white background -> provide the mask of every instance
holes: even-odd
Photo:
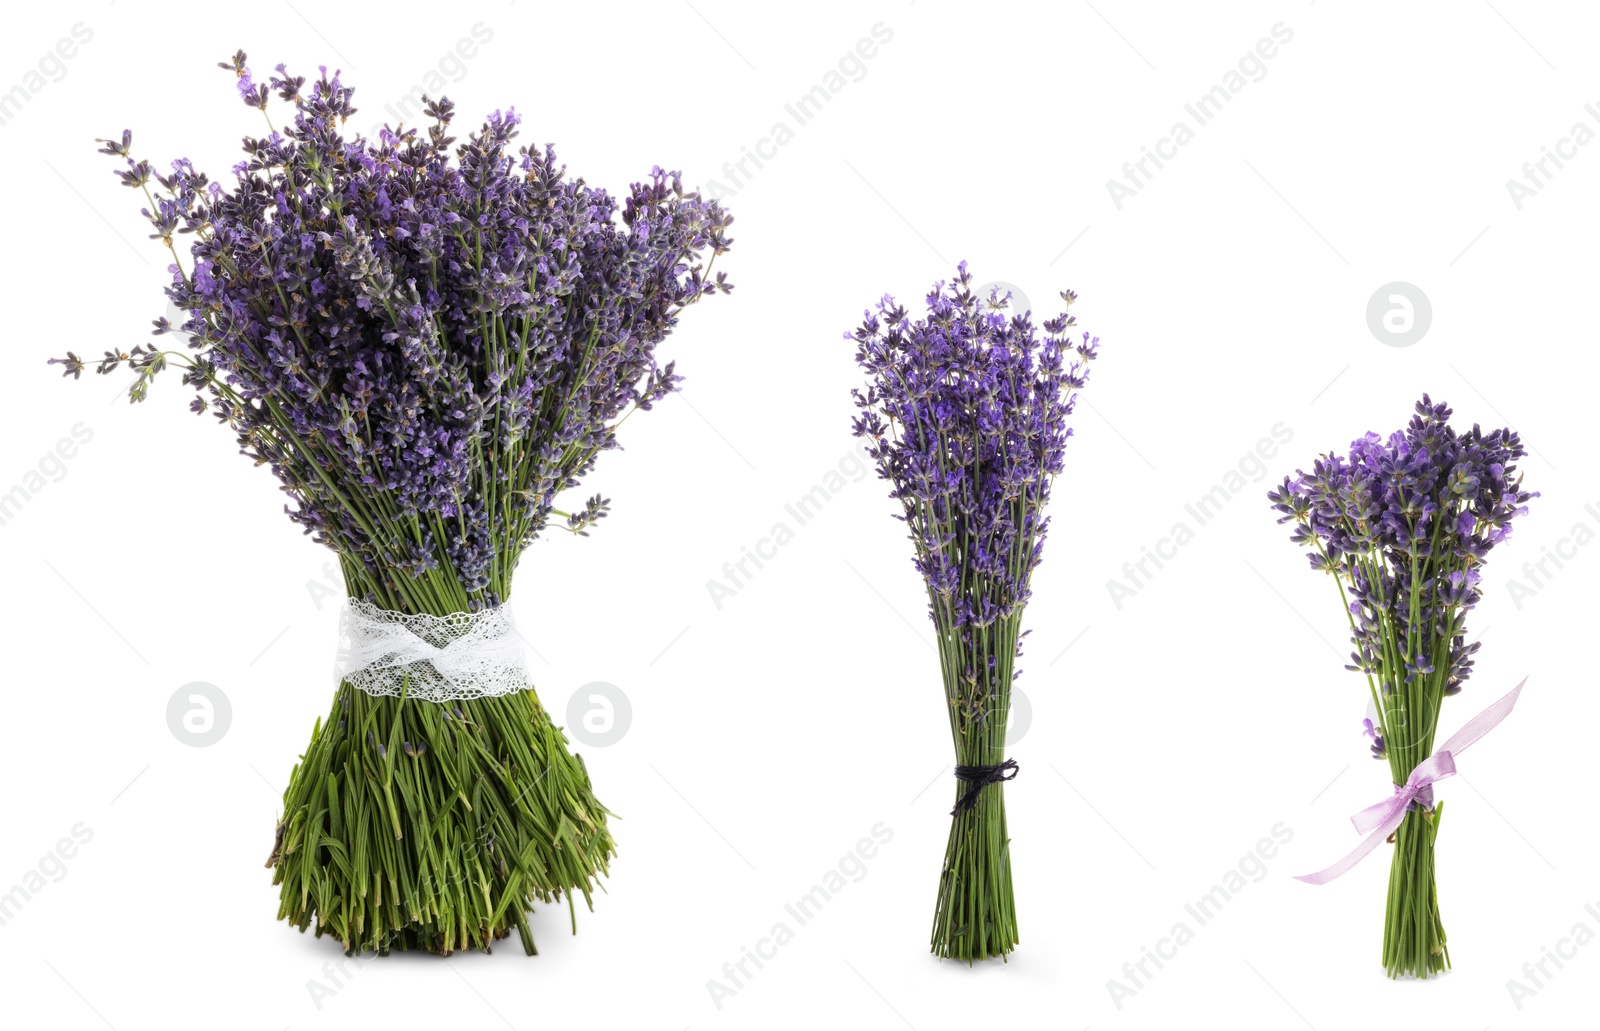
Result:
[[[1567,1028],[1594,1023],[1600,944],[1583,946],[1517,1007],[1507,983],[1582,924],[1600,933],[1592,791],[1596,546],[1581,547],[1535,591],[1520,567],[1600,518],[1592,454],[1594,231],[1600,146],[1583,147],[1518,209],[1505,184],[1584,121],[1597,131],[1596,14],[1557,3],[1172,3],[746,5],[717,0],[620,5],[501,2],[228,5],[95,0],[12,11],[0,44],[0,90],[19,84],[80,21],[93,36],[1,129],[9,370],[0,382],[0,493],[22,483],[76,423],[94,435],[0,530],[8,694],[0,891],[20,883],[77,823],[94,835],[0,931],[0,1011],[7,1026],[76,1028],[601,1027],[1172,1028]],[[523,142],[553,141],[573,172],[618,191],[659,163],[704,186],[761,139],[880,22],[893,38],[734,194],[733,293],[690,313],[665,349],[688,377],[683,395],[636,419],[587,484],[614,499],[614,514],[587,540],[556,536],[531,550],[516,583],[541,698],[560,717],[583,684],[615,683],[631,700],[632,727],[611,747],[581,747],[621,844],[607,893],[569,936],[563,909],[535,915],[539,955],[397,956],[325,972],[340,950],[274,922],[278,896],[263,865],[287,774],[327,702],[337,604],[316,602],[327,556],[285,520],[272,478],[239,458],[229,434],[189,414],[175,376],[139,408],[120,400],[123,378],[61,382],[45,356],[131,347],[162,309],[162,255],[91,140],[131,126],[141,155],[226,173],[258,121],[214,63],[243,46],[256,70],[343,66],[365,129],[481,23],[492,35],[446,87],[464,120],[512,104],[525,114]],[[841,337],[885,290],[913,304],[964,257],[979,280],[1016,283],[1041,310],[1066,286],[1103,344],[1052,509],[1056,524],[1036,586],[1021,688],[1033,706],[1008,796],[1022,943],[1010,961],[967,969],[926,955],[952,788],[948,735],[921,590],[882,483],[851,481],[803,528],[784,511],[849,456],[853,349]],[[1291,881],[1355,844],[1346,816],[1390,791],[1360,732],[1366,688],[1344,670],[1339,604],[1267,509],[1269,482],[1365,431],[1399,428],[1423,390],[1454,405],[1460,424],[1513,425],[1532,447],[1526,482],[1544,495],[1488,568],[1478,673],[1444,713],[1445,734],[1527,675],[1523,702],[1443,786],[1438,888],[1456,970],[1434,982],[1389,983],[1379,965],[1387,849],[1325,888]],[[707,987],[880,821],[894,839],[719,1010]],[[1159,141],[1280,22],[1293,37],[1120,211],[1105,183]],[[196,680],[227,694],[233,722],[220,743],[196,749],[168,730],[167,699]],[[1368,298],[1395,280],[1425,292],[1434,316],[1420,343],[1394,348],[1368,330]],[[1205,927],[1184,913],[1281,822],[1293,840]],[[1185,513],[1281,422],[1294,438],[1203,528]],[[1119,608],[1106,585],[1182,520],[1196,537]],[[1106,984],[1182,920],[1195,938],[1118,1008]],[[718,609],[706,585],[783,520],[795,538]]]

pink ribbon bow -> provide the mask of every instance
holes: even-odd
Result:
[[[1415,801],[1426,807],[1433,806],[1432,784],[1456,774],[1455,757],[1504,720],[1514,707],[1527,678],[1525,678],[1506,695],[1486,708],[1453,735],[1432,755],[1414,768],[1404,785],[1396,785],[1393,797],[1354,814],[1352,821],[1358,834],[1368,835],[1353,851],[1332,866],[1316,873],[1296,876],[1296,880],[1312,884],[1324,884],[1346,873],[1398,829],[1410,804]]]

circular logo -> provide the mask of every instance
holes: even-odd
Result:
[[[190,313],[178,307],[175,303],[168,299],[166,310],[164,314],[171,328],[169,332],[176,342],[169,347],[175,350],[179,344],[189,347],[195,336],[181,329],[191,316]]]
[[[997,291],[996,302],[1005,302],[1006,306],[1004,310],[1009,317],[1023,314],[1032,310],[1032,305],[1026,293],[1017,285],[1003,281],[992,281],[976,288],[972,293],[980,302],[983,310],[989,310],[991,295]],[[1009,292],[1011,298],[1006,302],[1006,297]]]
[[[1423,291],[1413,284],[1396,281],[1378,288],[1370,298],[1366,310],[1367,322],[1372,333],[1380,342],[1393,347],[1407,347],[1421,340],[1431,325],[1431,304]]]
[[[1005,740],[1007,747],[1017,744],[1025,736],[1031,725],[1033,713],[1030,701],[1025,693],[1014,686],[1011,691],[1008,725]]]
[[[567,708],[567,729],[577,740],[591,747],[605,747],[615,744],[625,736],[631,724],[631,704],[626,694],[618,686],[605,682],[591,682],[581,687],[571,696]]]
[[[231,724],[231,705],[225,693],[215,685],[204,682],[193,682],[180,687],[169,699],[166,710],[167,721],[173,736],[183,743],[192,747],[206,747],[216,743],[224,737]]]
[[[1425,742],[1435,729],[1435,720],[1432,714],[1423,713],[1418,717],[1409,717],[1404,708],[1396,708],[1387,714],[1389,737],[1385,739],[1386,751],[1398,748],[1406,750]],[[1378,711],[1369,694],[1365,709],[1365,719],[1370,721],[1374,730],[1381,733],[1382,722],[1379,718]]]

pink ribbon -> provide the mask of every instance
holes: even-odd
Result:
[[[1346,873],[1398,829],[1410,804],[1415,801],[1428,808],[1433,805],[1432,784],[1456,774],[1455,757],[1495,727],[1511,713],[1526,682],[1525,678],[1506,695],[1482,711],[1445,742],[1434,754],[1417,765],[1404,785],[1396,785],[1393,797],[1354,814],[1352,821],[1358,834],[1368,835],[1353,851],[1333,865],[1317,873],[1295,876],[1296,880],[1312,884],[1324,884]]]

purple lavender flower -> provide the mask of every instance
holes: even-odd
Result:
[[[1386,747],[1382,733],[1373,723],[1370,719],[1363,719],[1364,735],[1370,737],[1372,741],[1370,748],[1373,757],[1380,760],[1386,758]]]
[[[630,407],[648,408],[674,389],[679,377],[654,354],[686,306],[730,286],[697,257],[727,251],[729,215],[657,167],[621,200],[566,174],[550,146],[512,148],[520,117],[497,111],[459,146],[449,132],[454,109],[448,98],[427,102],[428,128],[384,129],[377,141],[343,135],[354,92],[326,70],[308,84],[279,65],[269,84],[256,84],[241,51],[226,63],[246,104],[266,110],[271,90],[294,107],[290,124],[246,141],[232,188],[223,188],[180,160],[166,177],[132,158],[129,131],[103,143],[102,151],[125,159],[122,182],[145,193],[145,215],[173,257],[169,299],[183,311],[192,354],[143,348],[106,353],[99,372],[130,364],[138,375],[130,396],[143,400],[152,378],[174,360],[201,396],[192,408],[211,412],[237,435],[242,454],[273,469],[290,498],[288,514],[395,604],[427,608],[438,574],[458,584],[472,607],[499,602],[521,549],[556,515],[581,533],[605,514],[599,496],[574,516],[554,509],[556,495],[574,485],[615,442],[616,420]],[[75,377],[86,363],[71,353],[59,361]]]
[[[979,298],[970,292],[971,275],[963,261],[953,284],[939,283],[927,297],[928,317],[911,322],[905,309],[886,296],[851,338],[858,344],[857,361],[871,378],[867,391],[853,391],[860,414],[852,426],[902,506],[915,548],[915,565],[929,586],[931,616],[951,627],[985,627],[1016,612],[1028,600],[1032,570],[1038,565],[1049,524],[1043,513],[1054,477],[1062,471],[1066,443],[1073,431],[1066,425],[1099,344],[1086,333],[1076,344],[1068,335],[1077,320],[1067,313],[1043,323],[1041,339],[1029,313],[1009,314],[1006,297]],[[1061,295],[1068,306],[1076,297],[1068,292]]]
[[[1526,503],[1538,494],[1522,490],[1513,464],[1527,453],[1516,433],[1508,429],[1459,433],[1448,425],[1451,409],[1423,396],[1408,427],[1384,440],[1371,432],[1352,443],[1348,457],[1328,453],[1268,494],[1281,523],[1293,522],[1295,542],[1309,547],[1311,568],[1335,574],[1347,598],[1355,648],[1349,668],[1368,674],[1386,695],[1418,676],[1442,675],[1442,694],[1457,694],[1470,672],[1478,643],[1465,642],[1465,615],[1480,599],[1481,568],[1490,551],[1509,536],[1512,520],[1528,511]]]
[[[1363,721],[1374,757],[1387,759],[1394,785],[1405,785],[1414,770],[1432,754],[1444,698],[1459,692],[1470,674],[1479,642],[1466,642],[1466,616],[1480,599],[1481,572],[1489,553],[1509,537],[1513,520],[1527,514],[1527,502],[1537,494],[1523,490],[1515,463],[1527,453],[1516,433],[1508,429],[1458,431],[1449,426],[1450,409],[1424,395],[1407,427],[1384,439],[1371,432],[1352,442],[1348,455],[1323,454],[1308,473],[1302,469],[1267,495],[1282,522],[1294,523],[1291,539],[1309,549],[1310,567],[1333,578],[1346,608],[1354,648],[1348,668],[1365,674],[1378,719]],[[1426,977],[1449,968],[1449,958],[1433,874],[1438,814],[1429,788],[1411,800],[1404,821],[1389,840],[1395,843],[1384,935],[1384,964],[1390,975]]]
[[[857,392],[854,430],[898,501],[914,547],[914,563],[925,582],[937,637],[960,783],[934,924],[933,952],[970,960],[1007,953],[1018,942],[1001,786],[1018,767],[1003,756],[1011,688],[1022,646],[1021,618],[1049,528],[1044,512],[1071,433],[1067,422],[1097,352],[1098,338],[1071,339],[1075,318],[1065,313],[1042,324],[1042,339],[1030,312],[1009,313],[1009,296],[976,297],[964,262],[952,284],[938,283],[927,297],[927,315],[914,321],[889,297],[883,298],[852,337],[870,384]]]

